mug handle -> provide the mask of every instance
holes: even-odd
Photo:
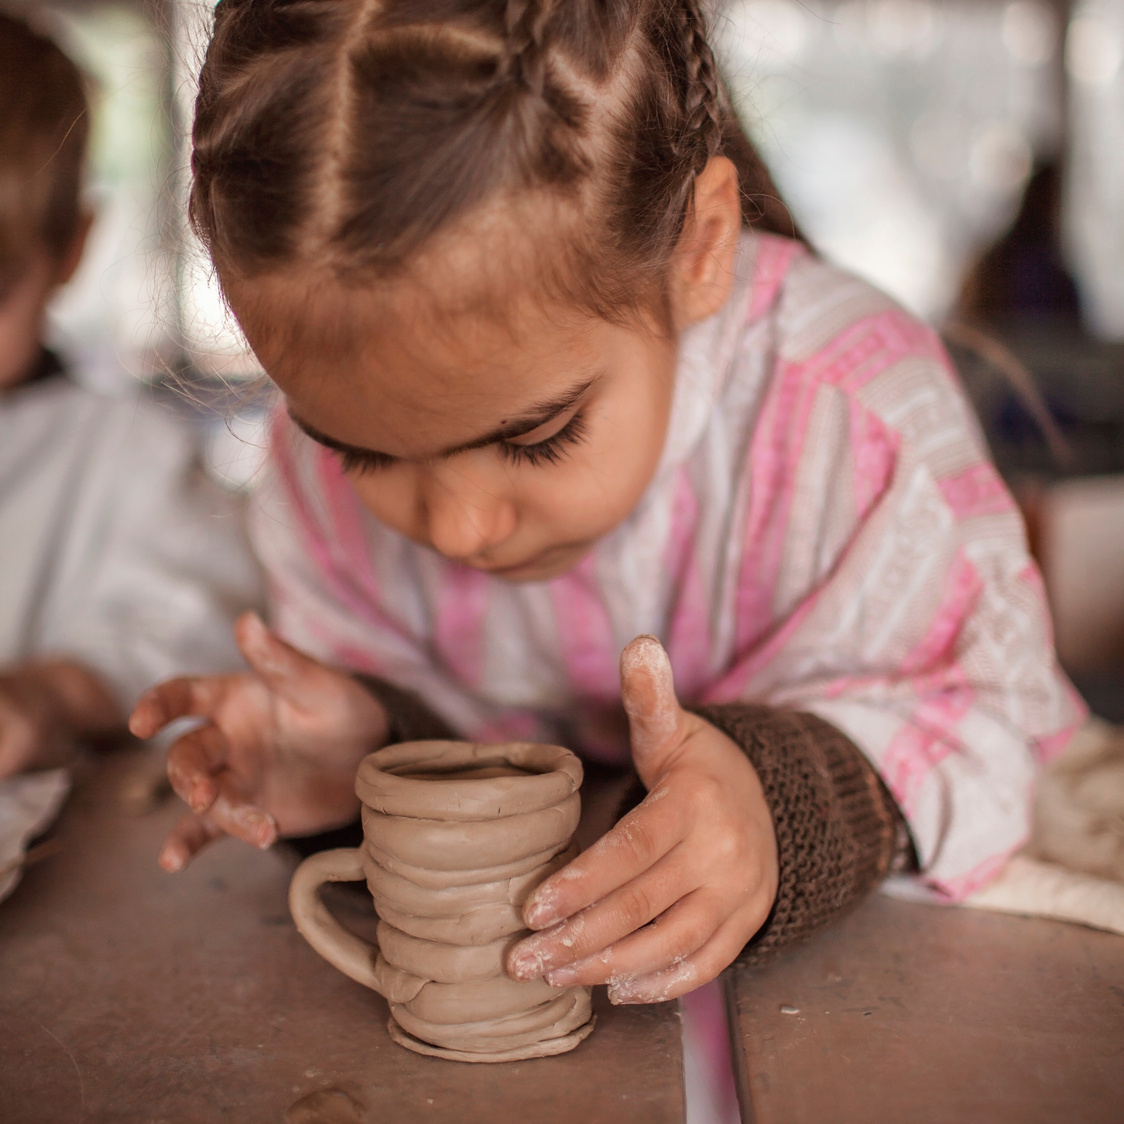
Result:
[[[320,886],[327,882],[361,881],[366,877],[360,862],[360,849],[346,848],[316,853],[305,859],[294,873],[289,890],[289,907],[298,931],[317,953],[336,968],[355,981],[379,993],[383,993],[376,972],[377,945],[363,939],[344,928],[325,906],[318,893]]]

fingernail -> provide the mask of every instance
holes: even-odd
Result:
[[[261,849],[268,849],[274,842],[277,834],[276,823],[271,815],[255,808],[242,813],[240,818],[243,824],[255,837],[257,846]]]
[[[556,903],[554,894],[548,891],[538,896],[532,898],[524,908],[524,920],[531,929],[544,929],[558,920]]]
[[[167,872],[172,873],[181,872],[185,865],[185,857],[177,851],[169,849],[165,849],[161,854],[158,861],[160,866]]]
[[[196,814],[201,814],[206,811],[209,804],[207,790],[204,783],[199,783],[193,787],[190,800],[189,805]]]
[[[553,970],[546,975],[545,980],[551,987],[560,988],[568,987],[574,985],[578,980],[578,970],[568,967]]]
[[[533,951],[528,951],[520,954],[513,959],[510,965],[510,973],[517,979],[527,981],[542,977],[545,970],[544,960],[540,953]]]
[[[608,999],[612,1005],[625,1005],[636,1001],[636,993],[629,988],[625,982],[610,984],[607,989]]]

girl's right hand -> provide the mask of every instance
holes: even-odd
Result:
[[[202,716],[207,722],[178,739],[168,754],[168,773],[173,788],[192,810],[167,836],[158,861],[166,870],[179,871],[207,844],[227,833],[265,850],[281,835],[303,835],[342,826],[358,816],[360,805],[353,789],[357,766],[364,756],[386,744],[390,723],[384,707],[350,675],[317,662],[274,636],[255,613],[246,613],[235,624],[236,640],[251,669],[245,673],[170,680],[151,689],[140,699],[129,721],[135,736],[149,739],[177,718]]]

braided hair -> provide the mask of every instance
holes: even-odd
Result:
[[[251,276],[293,264],[329,270],[338,280],[391,277],[422,247],[490,200],[542,195],[570,207],[579,220],[567,224],[567,243],[556,256],[574,276],[571,295],[600,313],[645,299],[665,273],[691,205],[695,180],[714,154],[728,154],[739,167],[747,215],[763,228],[796,234],[751,143],[734,118],[709,44],[701,0],[222,0],[202,72],[195,118],[191,218],[215,260],[220,278]]]

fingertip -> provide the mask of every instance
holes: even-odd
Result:
[[[528,982],[542,977],[546,967],[543,956],[532,946],[528,946],[526,942],[522,942],[509,951],[506,963],[506,969],[509,976],[519,981]]]
[[[560,916],[557,890],[548,884],[544,884],[525,901],[523,912],[523,919],[528,928],[536,931],[544,929],[561,919]]]
[[[268,630],[260,614],[254,610],[249,610],[242,613],[235,622],[235,633],[240,636],[244,635],[249,636],[260,635]]]
[[[213,804],[217,796],[217,787],[206,778],[195,782],[191,789],[187,802],[192,811],[198,815],[204,814]]]
[[[667,653],[659,639],[652,634],[642,634],[630,641],[622,651],[620,663],[622,675],[628,674],[639,668],[650,670],[668,663]]]
[[[269,849],[278,839],[278,826],[273,816],[261,809],[251,806],[237,809],[233,817],[240,829],[239,834],[244,841],[263,850]]]
[[[147,692],[138,701],[129,717],[128,728],[131,734],[137,738],[144,739],[152,737],[159,729],[161,724],[158,720],[158,711],[156,702],[151,692]]]
[[[258,651],[268,642],[269,632],[264,622],[258,613],[249,611],[240,615],[235,624],[235,638],[239,648],[247,659],[252,663],[252,654]]]
[[[262,850],[269,850],[276,842],[279,835],[278,827],[273,817],[267,815],[265,823],[259,833],[259,839],[257,846]]]
[[[183,870],[187,863],[187,856],[181,848],[171,844],[166,844],[159,855],[158,862],[159,866],[168,873],[177,873]]]

